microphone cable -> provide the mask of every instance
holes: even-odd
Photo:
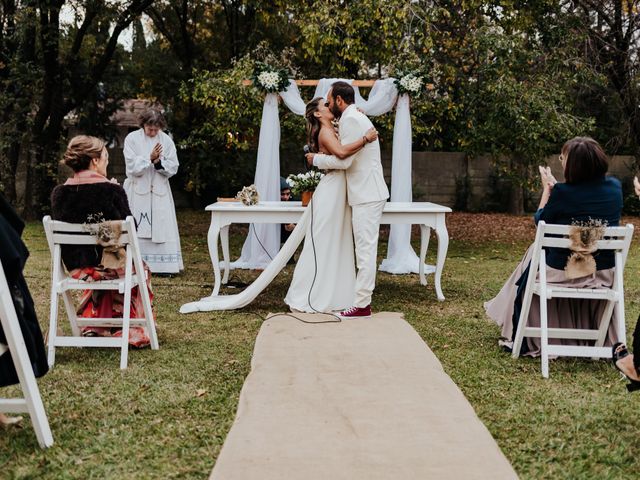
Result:
[[[311,222],[309,232],[310,235],[314,262],[314,273],[313,278],[307,297],[308,305],[315,314],[326,315],[335,318],[331,320],[315,321],[309,321],[299,317],[291,313],[278,313],[269,317],[272,318],[280,316],[291,317],[303,323],[310,324],[342,323],[342,318],[331,312],[323,312],[316,309],[312,304],[311,295],[317,279],[318,269],[317,251],[315,246],[314,225],[314,198],[312,197],[308,206],[310,210]],[[262,321],[266,321],[268,319],[257,312],[253,311],[251,313],[259,317]],[[269,257],[274,261],[260,241],[254,229],[254,233],[258,241]]]

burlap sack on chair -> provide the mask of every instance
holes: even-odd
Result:
[[[596,262],[592,254],[597,250],[596,243],[603,238],[606,225],[599,220],[591,220],[585,223],[572,225],[569,231],[569,238],[571,242],[570,250],[573,252],[570,256],[565,267],[565,274],[567,279],[573,279],[595,274],[596,270]]]
[[[126,250],[120,243],[120,239],[122,232],[122,221],[105,221],[96,225],[96,234],[98,244],[103,247],[103,251],[102,255],[101,264],[104,268],[115,269],[121,269],[125,268]]]

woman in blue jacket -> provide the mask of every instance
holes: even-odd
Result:
[[[541,220],[551,224],[582,224],[597,221],[608,226],[619,226],[622,208],[622,190],[620,182],[613,177],[607,176],[608,160],[600,145],[593,139],[586,137],[576,137],[563,145],[560,157],[564,172],[565,183],[555,182],[548,169],[542,169],[543,191],[539,207],[534,217],[536,225]],[[521,300],[529,271],[531,247],[496,297],[485,304],[486,313],[502,328],[500,344],[507,349],[511,348],[519,319]],[[583,276],[567,275],[565,268],[572,252],[568,249],[550,248],[546,250],[547,282],[578,288],[610,287],[613,283],[614,273],[614,256],[612,252],[594,252],[596,272]],[[548,301],[547,314],[549,328],[576,328],[595,329],[601,318],[606,302],[599,300],[553,298]],[[534,356],[539,355],[540,343],[538,338],[526,337],[522,344],[521,354]],[[527,325],[533,327],[540,325],[539,302],[532,302]],[[585,344],[586,340],[549,339],[550,344]],[[611,345],[617,341],[617,333],[613,324],[609,328],[606,344]]]

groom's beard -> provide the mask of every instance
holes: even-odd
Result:
[[[340,119],[342,113],[338,107],[338,106],[334,104],[330,109],[335,119],[338,120]]]

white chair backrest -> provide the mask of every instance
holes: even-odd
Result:
[[[539,221],[534,245],[533,258],[534,262],[531,266],[537,269],[540,249],[547,247],[570,249],[572,242],[569,237],[572,226],[568,225],[547,224],[543,221]],[[616,257],[616,268],[624,268],[633,234],[635,228],[631,223],[623,226],[606,227],[602,239],[596,242],[597,251],[605,250],[619,252],[622,254],[620,260]]]
[[[48,241],[51,248],[54,244],[65,245],[96,245],[98,241],[97,237],[91,233],[85,224],[76,224],[53,220],[47,215],[43,220]],[[129,243],[133,243],[131,239],[137,239],[135,225],[133,217],[129,216],[122,223],[122,233],[120,239],[120,244],[125,245]],[[130,235],[131,231],[135,235]]]
[[[543,221],[540,221],[538,227],[539,242],[541,247],[552,247],[570,249],[572,241],[568,238],[572,227],[571,225],[565,225],[547,224]],[[627,245],[633,232],[633,225],[629,224],[625,226],[606,227],[604,232],[603,239],[597,241],[596,245],[598,250],[618,250],[623,251]]]
[[[47,240],[52,256],[52,262],[56,262],[59,257],[62,264],[60,245],[94,245],[98,244],[98,240],[97,236],[91,233],[86,224],[75,224],[52,220],[50,216],[43,217],[43,223]],[[142,271],[142,265],[139,253],[140,251],[136,231],[135,222],[132,216],[128,216],[121,224],[121,234],[118,243],[126,249],[128,255],[131,249],[133,250],[132,256],[133,263],[138,271]]]

